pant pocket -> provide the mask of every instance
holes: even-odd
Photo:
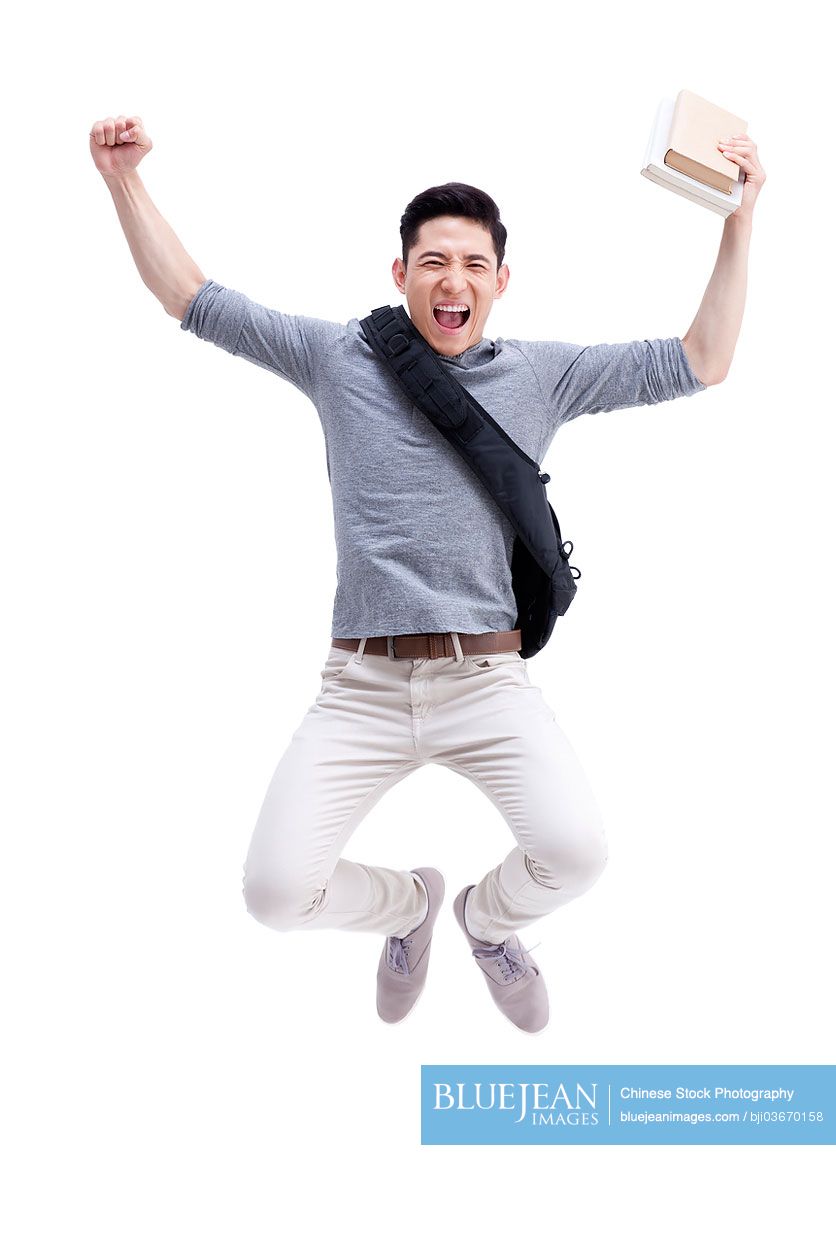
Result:
[[[525,661],[516,650],[489,654],[474,654],[465,656],[465,661],[471,670],[484,671],[500,668],[517,667],[525,669]]]
[[[323,687],[328,683],[336,680],[354,659],[356,651],[343,649],[332,646],[327,657],[324,667],[320,673]]]

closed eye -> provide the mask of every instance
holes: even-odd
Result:
[[[477,263],[472,263],[470,268],[474,268],[481,271],[485,271],[487,269],[484,265]],[[425,266],[438,267],[441,263],[437,261],[431,260],[423,263]]]

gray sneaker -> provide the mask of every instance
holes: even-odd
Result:
[[[465,904],[468,893],[476,886],[468,885],[460,892],[453,905],[454,914],[468,941],[477,964],[481,968],[493,999],[501,1012],[518,1027],[527,1032],[538,1032],[547,1025],[549,1017],[548,996],[542,974],[514,933],[498,944],[481,941],[470,933],[465,922]]]
[[[377,988],[377,1012],[384,1021],[394,1023],[404,1019],[417,1000],[426,981],[433,927],[444,897],[445,886],[443,877],[437,869],[421,867],[411,871],[425,884],[429,904],[426,918],[404,938],[387,937],[378,967]]]

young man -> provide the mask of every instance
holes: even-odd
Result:
[[[387,789],[425,763],[441,763],[471,780],[492,800],[509,825],[516,843],[502,863],[459,892],[452,908],[498,1009],[523,1031],[538,1032],[548,1021],[548,999],[542,974],[515,933],[586,891],[600,875],[608,858],[600,817],[583,770],[522,660],[510,574],[513,529],[466,463],[405,395],[376,357],[355,317],[345,324],[273,311],[203,275],[152,204],[135,168],[152,145],[138,117],[95,122],[90,136],[92,157],[107,183],[142,278],[182,328],[289,381],[314,403],[324,430],[338,557],[331,644],[318,696],[292,737],[268,787],[245,863],[244,898],[252,916],[274,929],[337,928],[382,933],[386,938],[378,967],[377,1007],[384,1021],[402,1020],[425,984],[433,928],[443,898],[444,880],[436,868],[401,870],[353,863],[340,857],[353,830]],[[685,337],[588,346],[548,341],[489,340],[482,333],[493,303],[507,288],[506,233],[494,201],[479,189],[455,182],[429,189],[412,200],[401,220],[402,253],[391,270],[413,321],[447,370],[463,384],[531,458],[541,462],[560,424],[580,415],[690,396],[723,379],[728,371],[742,319],[752,207],[764,178],[751,141],[742,135],[722,149],[748,173],[742,207],[726,220],[717,264],[696,317]]]

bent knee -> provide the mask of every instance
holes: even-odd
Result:
[[[604,872],[608,858],[608,847],[605,833],[601,825],[595,824],[570,833],[555,834],[555,840],[534,856],[527,859],[532,876],[543,884],[577,893],[583,892],[594,884]]]
[[[290,931],[303,926],[315,916],[320,908],[324,890],[317,893],[288,879],[259,875],[245,874],[242,892],[247,912],[260,923],[280,931]]]

